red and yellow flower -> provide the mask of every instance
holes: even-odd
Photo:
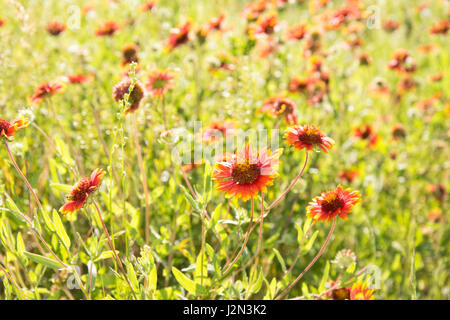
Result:
[[[63,23],[56,21],[52,21],[54,22],[50,22],[46,25],[46,29],[48,33],[54,36],[57,36],[66,30],[66,25]]]
[[[117,22],[113,21],[107,21],[102,25],[97,28],[95,32],[95,35],[100,36],[108,36],[110,37],[114,35],[117,31],[121,29],[121,27]]]
[[[165,95],[169,90],[173,88],[173,82],[174,76],[171,72],[164,70],[155,70],[150,73],[147,80],[146,88],[151,95],[160,97]]]
[[[287,129],[284,137],[287,143],[292,146],[296,149],[300,150],[305,149],[310,151],[318,147],[327,154],[334,144],[334,140],[327,136],[323,133],[317,128],[313,125],[297,125],[299,126],[294,126]]]
[[[279,152],[271,153],[268,149],[254,150],[247,144],[244,148],[233,155],[226,156],[221,162],[216,163],[213,173],[213,178],[217,183],[217,189],[225,193],[229,196],[235,196],[245,201],[255,196],[260,192],[267,192],[267,186],[272,185],[276,175]]]
[[[374,300],[374,295],[373,297],[374,289],[369,289],[366,283],[361,280],[358,280],[358,281],[354,283],[350,289],[350,300]]]
[[[0,118],[0,138],[6,137],[7,139],[14,135],[17,130],[27,127],[29,123],[26,119],[21,119],[10,122],[6,120]]]
[[[307,208],[307,216],[315,221],[325,221],[329,222],[333,219],[338,216],[345,220],[353,207],[361,200],[360,195],[358,191],[353,191],[350,189],[343,189],[339,184],[335,190],[324,192],[319,196],[314,198],[309,204]]]
[[[28,97],[30,103],[33,104],[40,104],[45,98],[53,96],[55,93],[59,93],[63,91],[64,91],[64,84],[59,81],[50,81],[52,82],[47,82],[40,85],[34,89],[34,93]]]
[[[189,33],[191,29],[191,22],[187,21],[189,22],[186,22],[182,25],[175,28],[171,30],[170,35],[167,41],[167,47],[168,47],[170,51],[181,45],[188,42],[190,38],[189,37]]]
[[[364,124],[364,125],[360,127],[354,128],[353,133],[354,136],[361,139],[362,140],[367,140],[368,142],[368,147],[374,147],[378,144],[379,138],[372,126],[368,124]]]
[[[292,99],[284,97],[273,97],[266,100],[263,105],[260,109],[260,112],[267,112],[275,116],[283,116],[288,124],[292,125],[297,123],[296,114],[295,115],[296,104]]]
[[[106,173],[106,172],[101,169],[95,169],[92,173],[90,177],[86,177],[80,180],[73,188],[70,193],[66,197],[67,201],[64,206],[60,208],[60,212],[65,215],[76,211],[82,208],[88,199],[99,187],[102,179]]]
[[[212,121],[206,129],[202,130],[200,138],[201,138],[201,142],[206,143],[211,143],[219,140],[222,138],[232,135],[235,131],[237,127],[235,121],[231,120],[226,120],[222,121]]]

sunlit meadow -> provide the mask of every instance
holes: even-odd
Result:
[[[0,0],[0,299],[245,299],[294,300],[448,299],[450,292],[448,198],[450,170],[450,93],[449,54],[450,2],[446,0],[415,1],[316,0]]]

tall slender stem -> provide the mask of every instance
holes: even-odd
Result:
[[[139,139],[137,125],[136,115],[137,114],[133,113],[133,132],[136,151],[137,155],[138,163],[141,175],[142,182],[144,194],[145,208],[145,241],[148,246],[149,243],[149,234],[150,216],[149,199],[148,182],[141,149],[139,142]]]
[[[108,241],[111,252],[112,251],[115,258],[132,292],[135,298],[137,299],[136,295],[130,281],[127,276],[126,272],[120,259],[119,258],[112,242],[112,240],[107,229],[103,219],[102,216],[100,209],[98,205],[94,199],[93,203],[95,207],[98,214],[99,219],[102,225],[103,229]]]
[[[235,257],[231,263],[229,263],[227,268],[224,272],[225,275],[233,266],[242,254],[245,248],[248,241],[253,221],[254,213],[254,199],[255,198],[251,197],[251,216],[249,224],[249,227],[245,235],[244,242],[239,252],[236,257]]]
[[[262,246],[263,225],[264,218],[260,219],[260,225],[258,238],[258,242],[257,251],[255,255],[255,260],[253,268],[252,276],[250,278],[251,280],[248,287],[246,295],[246,298],[248,298],[250,291],[251,288],[253,284],[253,279],[256,275],[258,262]],[[264,217],[264,193],[262,193],[261,196],[261,217]]]
[[[164,94],[161,98],[162,106],[162,113],[164,128],[164,130],[167,130],[167,126],[166,113],[166,107]]]
[[[43,207],[32,187],[27,179],[20,169],[15,160],[13,155],[10,150],[7,142],[5,141],[4,140],[4,144],[9,156],[12,163],[16,170],[19,174],[29,190],[33,196],[38,206],[41,211],[44,211]],[[33,211],[31,211],[30,218],[33,219],[34,215]]]
[[[274,206],[280,202],[289,191],[290,191],[300,178],[304,171],[308,161],[309,153],[307,150],[306,154],[304,164],[301,170],[297,176],[294,179],[285,191],[281,194],[279,196],[267,209],[267,211],[271,210]]]
[[[19,286],[17,284],[11,276],[5,269],[0,262],[0,269],[4,274],[9,281],[16,289],[19,294],[20,292],[21,299],[23,299],[23,293]]]
[[[335,228],[336,222],[336,218],[334,218],[333,221],[331,228],[326,239],[319,252],[318,253],[304,270],[284,291],[274,299],[278,300],[285,296],[290,290],[303,276],[315,263],[320,257],[325,249],[332,235]]]

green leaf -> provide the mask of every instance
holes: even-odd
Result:
[[[74,164],[74,161],[70,155],[69,149],[65,143],[57,136],[55,136],[55,142],[56,148],[58,152],[61,156],[62,161],[66,164],[66,165],[71,166]]]
[[[275,248],[273,248],[273,250],[282,268],[283,272],[284,273],[285,273],[287,269],[286,270],[286,265],[283,258],[282,257],[279,251]]]
[[[330,264],[327,260],[327,262],[321,281],[319,287],[319,292],[323,292],[325,289],[325,285],[328,279],[330,268]]]
[[[318,235],[319,231],[316,231],[304,247],[302,247],[302,252],[305,253],[309,251],[312,247],[312,246],[314,243]]]
[[[70,239],[61,220],[59,215],[55,209],[54,208],[52,213],[53,221],[53,222],[58,236],[63,243],[66,249],[69,250],[71,243]]]
[[[52,269],[58,270],[64,268],[59,262],[53,259],[43,256],[24,251],[25,256],[26,256],[33,261],[44,266],[48,267]]]
[[[172,272],[174,275],[176,279],[180,284],[185,289],[192,294],[196,295],[197,296],[201,294],[205,291],[203,287],[197,284],[176,268],[172,266]]]
[[[21,255],[23,255],[26,249],[23,238],[21,232],[18,232],[17,237],[16,245],[18,254]]]
[[[202,285],[202,286],[206,286],[210,284],[210,279],[208,278],[207,263],[208,263],[207,256],[204,249],[203,249],[198,256],[196,262],[196,267],[194,273],[194,279],[196,283]]]

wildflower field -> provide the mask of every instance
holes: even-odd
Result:
[[[446,0],[255,0],[0,0],[0,298],[8,300],[186,299],[351,300],[392,299],[448,299],[450,291],[448,197],[450,185],[450,53],[450,2]]]

